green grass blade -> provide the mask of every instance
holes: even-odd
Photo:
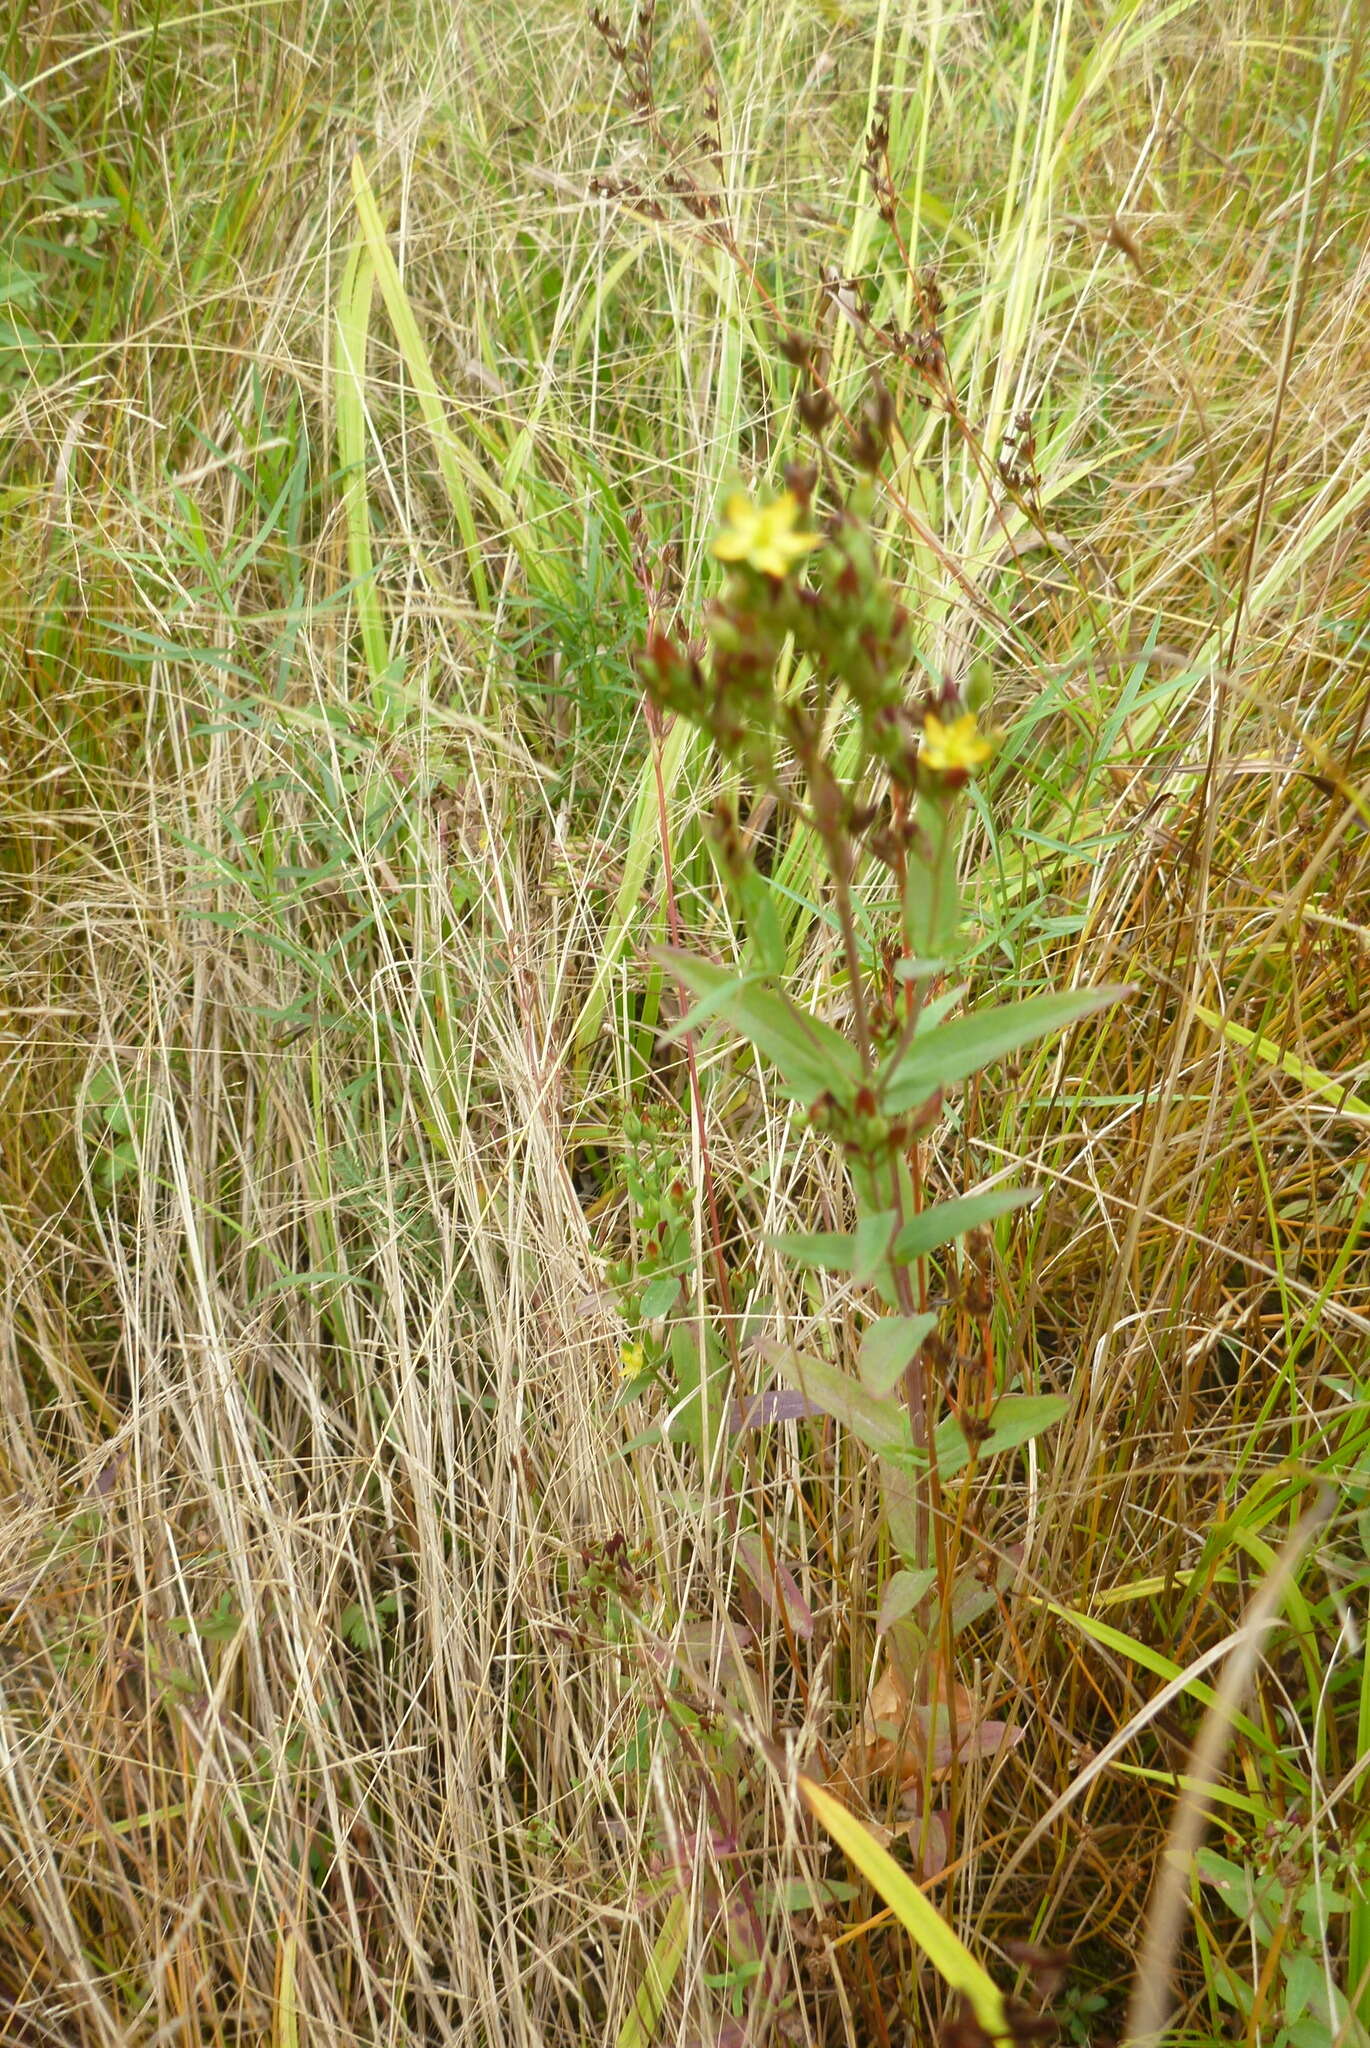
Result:
[[[672,1899],[665,1921],[654,1945],[631,2009],[616,2037],[615,2048],[648,2048],[656,2032],[685,1953],[688,1935],[687,1901],[678,1895]]]
[[[423,336],[394,259],[363,161],[355,154],[350,168],[356,211],[379,289],[433,446],[447,498],[464,545],[473,594],[480,609],[489,609],[491,594],[472,505],[471,489],[476,488],[507,531],[512,530],[517,519],[510,501],[452,431]]]
[[[348,566],[363,653],[373,689],[384,689],[390,666],[388,638],[371,540],[367,464],[366,361],[375,276],[371,259],[364,248],[352,250],[344,271],[335,318],[336,433],[341,471]]]

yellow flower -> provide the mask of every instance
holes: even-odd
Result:
[[[646,1357],[644,1347],[639,1343],[623,1342],[620,1347],[619,1359],[621,1373],[625,1379],[634,1378],[644,1370],[646,1365]]]
[[[925,717],[920,759],[927,768],[936,773],[971,773],[993,755],[995,740],[979,732],[975,713],[968,712],[946,724],[930,711]]]
[[[793,492],[787,490],[766,506],[755,505],[742,493],[731,494],[725,505],[726,526],[713,543],[712,552],[716,558],[728,563],[745,563],[760,573],[778,580],[783,579],[794,565],[822,543],[822,535],[797,531],[801,508]]]

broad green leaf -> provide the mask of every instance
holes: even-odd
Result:
[[[654,1425],[646,1430],[638,1433],[627,1439],[613,1451],[613,1456],[626,1461],[631,1459],[638,1451],[649,1448],[654,1448],[663,1441],[663,1431],[659,1425]]]
[[[784,930],[774,892],[768,879],[750,865],[745,871],[740,884],[740,893],[748,939],[748,958],[762,974],[782,976],[788,963]]]
[[[1127,985],[1104,986],[1032,997],[1013,1004],[991,1006],[919,1034],[880,1090],[881,1107],[888,1114],[900,1114],[921,1104],[938,1089],[955,1085],[986,1065],[1042,1037],[1048,1036],[1131,992]]]
[[[1032,1187],[1018,1188],[1000,1187],[935,1205],[910,1218],[895,1241],[892,1256],[897,1264],[908,1264],[969,1231],[1035,1200],[1041,1190]]]
[[[892,1398],[880,1399],[868,1391],[858,1380],[813,1355],[799,1353],[788,1347],[775,1347],[771,1360],[789,1383],[878,1454],[904,1459],[914,1456],[908,1418],[902,1406]]]
[[[903,1619],[912,1613],[936,1583],[937,1574],[935,1568],[925,1568],[917,1570],[901,1569],[895,1572],[886,1586],[881,1599],[877,1624],[878,1632],[887,1632]]]
[[[919,1012],[919,1032],[926,1036],[965,996],[967,984],[961,983],[951,986],[924,1002]]]
[[[681,1281],[678,1274],[656,1276],[646,1287],[641,1300],[640,1310],[643,1321],[651,1322],[668,1313],[680,1301]]]
[[[1283,1904],[1283,1893],[1277,1877],[1268,1875],[1260,1878],[1247,1866],[1238,1864],[1207,1847],[1200,1847],[1195,1857],[1195,1864],[1203,1881],[1212,1885],[1219,1891],[1231,1910],[1242,1919],[1252,1921],[1261,1937],[1268,1941]]]
[[[728,1022],[774,1066],[787,1089],[805,1108],[828,1091],[851,1100],[861,1080],[860,1059],[855,1047],[837,1032],[780,993],[743,978],[733,971],[674,948],[653,948],[653,957],[675,974],[698,999],[694,1010],[662,1036],[668,1043],[714,1014]]]
[[[861,1379],[869,1391],[877,1395],[888,1394],[917,1355],[919,1348],[936,1325],[938,1318],[934,1312],[911,1316],[892,1316],[881,1318],[869,1327],[861,1340],[859,1363]]]
[[[868,1280],[888,1254],[895,1216],[893,1210],[860,1219],[854,1233],[785,1233],[768,1236],[766,1242],[794,1262],[807,1268],[848,1274],[857,1283]]]
[[[693,1320],[676,1322],[671,1326],[669,1342],[670,1357],[678,1396],[666,1430],[668,1441],[689,1443],[707,1461],[726,1419],[729,1365],[713,1330],[706,1325],[703,1330],[705,1370],[700,1369],[700,1326]]]
[[[960,900],[957,882],[957,855],[960,832],[959,820],[952,809],[929,798],[919,803],[920,838],[915,840],[908,852],[904,898],[904,931],[908,949],[915,957],[927,959],[950,955],[955,951],[960,915]]]
[[[1067,1398],[1055,1395],[1010,1394],[1001,1398],[990,1413],[991,1430],[981,1447],[981,1458],[994,1456],[1019,1447],[1057,1425],[1068,1412],[1070,1404]]]
[[[1001,1397],[990,1414],[990,1432],[977,1449],[980,1463],[1024,1444],[1058,1424],[1070,1406],[1065,1398],[1053,1395],[1010,1395]],[[955,1416],[946,1418],[938,1427],[936,1438],[939,1477],[946,1481],[958,1475],[970,1461],[970,1446]]]
[[[766,1234],[765,1243],[802,1268],[852,1274],[857,1260],[857,1240],[853,1234],[836,1232]]]
[[[749,978],[745,970],[735,973],[722,968],[714,970],[718,978],[713,984],[676,1023],[661,1030],[658,1035],[659,1043],[664,1046],[675,1043],[688,1034],[696,1032],[715,1018]],[[652,949],[654,957],[664,965],[671,965],[664,957],[671,949],[659,947]],[[691,985],[698,988],[704,977],[696,971]],[[713,963],[697,962],[697,968],[708,969]]]
[[[643,1395],[660,1385],[660,1377],[656,1370],[650,1367],[638,1372],[620,1386],[613,1398],[611,1405],[612,1412],[617,1412],[643,1397]],[[652,1432],[653,1440],[659,1440],[659,1429]]]
[[[848,1903],[859,1897],[859,1888],[847,1881],[831,1879],[813,1880],[799,1878],[760,1888],[760,1897],[763,1907],[789,1912],[823,1912],[836,1903]]]
[[[1284,2015],[1286,2022],[1298,2021],[1312,2007],[1330,2035],[1332,2016],[1328,2007],[1326,1972],[1326,1964],[1322,1956],[1294,1952],[1282,1956],[1282,1970],[1284,1978]],[[1320,1902],[1328,1914],[1336,1910],[1324,1894]]]
[[[921,1947],[948,1986],[965,1998],[984,2032],[995,2042],[1012,2039],[1002,1992],[907,1873],[835,1796],[801,1774],[798,1788],[810,1810],[894,1912],[910,1936]]]

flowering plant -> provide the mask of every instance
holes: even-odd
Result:
[[[785,1234],[772,1247],[797,1265],[846,1276],[869,1306],[855,1374],[826,1359],[772,1346],[771,1367],[807,1405],[841,1422],[878,1460],[897,1570],[881,1598],[880,1621],[903,1697],[935,1700],[945,1683],[952,1624],[968,1611],[954,1562],[934,1531],[949,1486],[1059,1421],[1065,1402],[1014,1386],[995,1363],[983,1270],[987,1226],[1031,1200],[1034,1190],[995,1184],[928,1206],[920,1152],[953,1091],[982,1066],[1078,1019],[1119,993],[1091,988],[955,1013],[960,994],[951,972],[961,947],[958,865],[964,787],[992,758],[998,735],[981,728],[985,675],[918,689],[913,614],[883,569],[875,527],[876,479],[893,420],[877,399],[864,413],[859,480],[843,498],[830,483],[820,506],[819,464],[790,464],[778,495],[729,494],[711,552],[727,571],[696,638],[686,642],[655,618],[636,661],[658,735],[671,717],[694,723],[741,780],[743,796],[788,809],[818,843],[842,955],[843,1024],[795,996],[782,918],[734,799],[721,801],[711,821],[716,854],[746,938],[742,972],[677,944],[660,955],[697,1005],[668,1036],[692,1040],[695,1029],[729,1027],[750,1042],[781,1088],[845,1158],[853,1208],[850,1230]],[[709,1393],[729,1371],[725,1344],[698,1336],[680,1301],[681,1319],[668,1338],[677,1429],[710,1453],[728,1414],[780,1413],[740,1387],[732,1403]],[[883,868],[894,883],[899,929],[877,953],[862,936],[872,921],[862,878]],[[978,1355],[969,1361],[944,1332],[939,1298],[975,1330]],[[959,1275],[949,1247],[971,1238]]]

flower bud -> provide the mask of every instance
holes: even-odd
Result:
[[[967,710],[977,714],[985,709],[993,695],[993,674],[991,665],[987,657],[981,656],[972,663],[965,685],[963,695]]]

